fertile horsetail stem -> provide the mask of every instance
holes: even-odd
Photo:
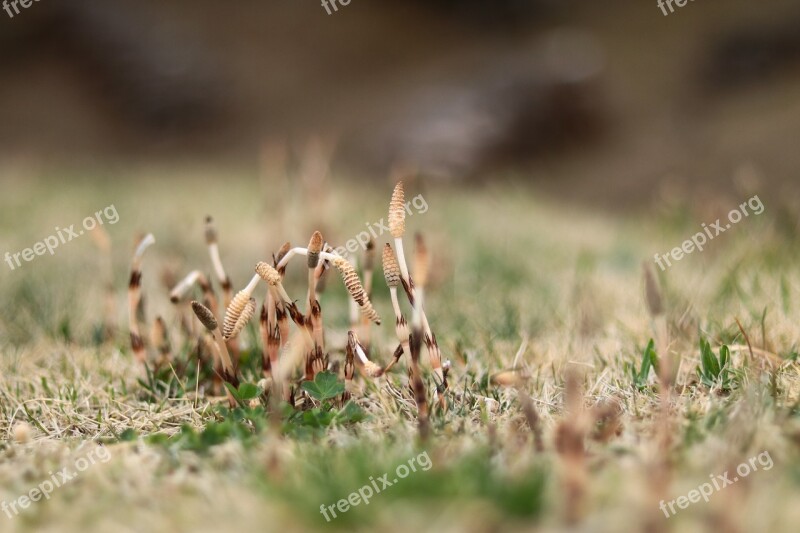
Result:
[[[402,181],[398,181],[393,191],[390,202],[388,222],[391,235],[395,238],[402,238],[405,231],[405,219],[404,190]]]
[[[238,380],[235,374],[235,369],[219,328],[218,322],[211,311],[200,303],[196,301],[192,301],[191,305],[194,312],[198,319],[211,334],[214,340],[212,348],[216,357],[221,364],[223,371],[223,380],[238,388]]]
[[[256,279],[260,278],[266,281],[270,286],[271,293],[282,311],[287,311],[297,326],[304,330],[310,342],[311,340],[311,335],[309,331],[309,327],[304,316],[297,308],[295,304],[288,295],[282,284],[282,275],[272,266],[265,262],[259,262],[256,266]]]
[[[256,302],[254,298],[250,298],[248,302],[245,305],[232,327],[228,328],[228,324],[226,323],[223,329],[223,337],[227,340],[236,338],[241,332],[254,315],[256,311]]]
[[[151,334],[151,343],[159,350],[160,359],[158,363],[159,365],[169,363],[171,359],[171,350],[166,323],[161,316],[158,316],[155,321]]]
[[[381,322],[380,318],[369,299],[359,279],[354,267],[345,258],[337,257],[332,260],[334,266],[339,270],[342,276],[344,284],[351,296],[358,304],[362,313],[372,321],[379,325]]]
[[[442,366],[441,353],[434,333],[430,330],[424,310],[424,290],[427,283],[428,275],[430,267],[430,261],[427,247],[421,233],[415,234],[415,248],[414,263],[415,285],[413,291],[417,300],[415,307],[419,308],[420,314],[422,318],[425,336],[424,339],[430,358],[431,364],[434,371],[438,386],[444,388],[445,384],[445,371]],[[440,396],[440,402],[444,398]]]
[[[372,295],[373,276],[375,257],[375,245],[374,240],[370,237],[364,252],[364,260],[362,272],[364,290],[369,299]],[[371,345],[371,322],[367,317],[362,315],[362,321],[359,330],[362,336],[363,343],[368,353]]]
[[[140,333],[137,317],[137,313],[141,299],[141,281],[142,275],[141,266],[143,254],[148,247],[155,243],[155,239],[152,234],[148,234],[139,242],[132,259],[131,274],[129,284],[129,326],[131,345],[133,353],[137,360],[144,364],[146,360],[146,354],[143,340]]]
[[[237,322],[248,303],[260,279],[259,275],[254,275],[246,287],[236,294],[227,307],[224,320],[223,331],[233,331]]]
[[[278,252],[274,257],[275,264],[275,268],[279,271],[279,273],[283,276],[285,272],[285,265],[278,269],[278,264],[282,261],[292,248],[290,242],[285,242],[278,251]]]
[[[316,292],[317,278],[316,270],[320,260],[320,254],[324,244],[322,235],[319,231],[315,231],[310,240],[308,247],[307,263],[308,267],[308,309],[311,316],[313,330],[317,331],[321,330],[321,309],[318,301]],[[321,346],[321,339],[314,338],[316,343]]]
[[[382,257],[384,274],[387,285],[391,288],[397,288],[400,282],[401,273],[390,244],[386,243],[384,247]]]
[[[375,378],[379,377],[383,374],[383,370],[380,366],[369,360],[363,345],[359,342],[358,338],[354,332],[350,331],[348,334],[348,344],[356,356],[356,362],[362,372],[368,377]]]
[[[384,247],[382,256],[384,276],[390,291],[391,300],[396,319],[395,326],[395,331],[400,344],[399,349],[395,351],[394,361],[389,364],[386,369],[388,371],[399,359],[403,352],[410,355],[410,350],[409,339],[410,333],[406,319],[403,315],[399,303],[397,293],[397,288],[400,283],[400,270],[393,251],[391,245],[387,243]]]
[[[414,326],[412,334],[410,338],[410,352],[411,360],[410,373],[410,386],[413,392],[418,411],[418,427],[421,440],[426,440],[429,433],[428,408],[425,387],[422,377],[419,362],[420,357],[422,333],[421,322],[419,318],[419,312],[415,308],[413,322]]]
[[[226,273],[222,264],[219,252],[217,231],[211,216],[206,217],[205,237],[208,247],[211,260],[215,272],[224,292],[224,304],[226,307],[230,304],[232,297],[232,283],[229,277]]]

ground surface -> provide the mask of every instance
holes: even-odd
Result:
[[[188,381],[150,392],[137,381],[142,369],[132,360],[126,332],[125,294],[132,243],[137,232],[153,231],[158,243],[144,258],[144,289],[149,319],[162,314],[171,328],[176,353],[181,349],[177,320],[159,278],[166,264],[182,275],[195,267],[211,271],[203,241],[203,217],[210,212],[218,222],[223,258],[238,288],[284,239],[304,244],[314,228],[341,244],[385,216],[392,184],[384,182],[365,188],[332,178],[318,199],[308,200],[300,185],[265,185],[247,175],[220,181],[212,170],[184,170],[164,183],[161,170],[114,172],[124,178],[106,186],[104,176],[68,176],[55,187],[51,175],[4,182],[0,210],[3,250],[17,251],[113,203],[120,221],[110,227],[120,330],[112,342],[95,342],[93,333],[103,320],[103,258],[86,235],[13,271],[2,265],[0,324],[0,501],[13,502],[64,468],[88,466],[67,484],[12,518],[0,514],[3,531],[204,531],[352,529],[368,531],[417,531],[563,530],[573,516],[578,531],[665,530],[794,531],[800,517],[800,380],[797,363],[798,326],[797,219],[793,204],[766,198],[764,213],[750,217],[659,275],[670,336],[669,353],[681,361],[667,415],[663,414],[654,371],[636,386],[627,365],[638,365],[654,327],[644,299],[642,263],[668,251],[755,193],[751,190],[730,191],[697,208],[672,197],[619,218],[565,206],[512,183],[475,190],[444,190],[408,183],[408,198],[422,193],[429,208],[408,218],[409,233],[420,230],[427,236],[434,266],[426,306],[446,358],[452,359],[448,412],[433,414],[431,439],[418,440],[413,399],[406,391],[405,358],[387,380],[364,382],[354,400],[365,416],[342,416],[329,426],[287,417],[278,431],[256,415],[256,434]],[[319,510],[362,488],[415,457],[423,465],[430,464],[327,523]],[[658,508],[659,499],[674,500],[703,484],[755,456],[754,472],[667,519]],[[332,360],[340,361],[348,322],[346,296],[340,282],[331,278],[322,299]],[[700,338],[708,339],[715,354],[723,343],[733,347],[730,391],[703,384],[696,376]],[[385,324],[373,332],[377,359],[386,362],[395,346],[389,299],[379,268],[373,296]],[[517,390],[489,377],[514,367],[539,419],[543,450],[538,451]],[[619,415],[592,426],[584,446],[565,445],[581,414],[596,412],[598,404]],[[573,414],[565,412],[565,376],[576,375],[582,392]],[[294,297],[305,293],[302,267],[293,264],[286,287]],[[260,353],[255,328],[243,336],[244,353]],[[756,353],[750,354],[735,319],[739,319]],[[91,466],[77,460],[101,457]]]

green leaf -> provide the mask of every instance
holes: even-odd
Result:
[[[336,421],[340,423],[358,423],[366,418],[366,413],[356,404],[350,401],[336,414]]]
[[[253,384],[249,383],[244,383],[239,386],[238,392],[238,396],[243,400],[249,400],[254,398],[258,396],[259,390],[257,386]]]
[[[322,372],[317,374],[313,382],[306,381],[301,384],[301,388],[316,400],[321,401],[332,399],[340,395],[345,391],[345,387],[343,383],[339,382],[337,376],[329,372]]]
[[[240,398],[238,390],[234,387],[234,386],[227,382],[223,382],[223,384],[233,397],[235,399],[238,404],[243,405],[243,401],[241,397]]]
[[[730,361],[730,353],[729,349],[727,345],[723,345],[720,349],[720,364],[721,368],[725,368]]]
[[[654,350],[654,342],[651,338],[643,353],[640,375],[639,377],[642,381],[646,381],[649,376],[650,371],[652,364],[652,358],[651,354]]]
[[[701,341],[701,358],[704,372],[709,378],[714,379],[719,376],[719,364],[716,357],[711,349],[710,344],[707,340],[703,339]]]
[[[138,438],[138,434],[135,430],[131,428],[127,428],[118,436],[118,440],[122,442],[133,442]]]

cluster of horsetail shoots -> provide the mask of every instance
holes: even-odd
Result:
[[[261,377],[266,394],[276,401],[277,394],[294,405],[296,387],[292,386],[292,378],[302,360],[301,380],[312,380],[321,372],[342,368],[346,389],[341,400],[348,401],[357,389],[354,383],[356,371],[368,379],[382,379],[407,353],[410,380],[409,386],[417,406],[421,435],[427,435],[429,426],[427,393],[420,361],[420,352],[423,344],[427,347],[437,388],[434,397],[444,394],[448,364],[442,365],[440,351],[425,315],[423,303],[430,265],[428,250],[421,236],[417,235],[414,259],[415,284],[406,263],[403,241],[405,230],[405,211],[403,186],[401,181],[394,189],[389,209],[389,224],[394,244],[386,243],[382,255],[383,269],[395,318],[396,347],[388,357],[390,363],[384,367],[371,357],[372,336],[370,326],[381,324],[381,318],[371,299],[375,257],[375,242],[370,240],[365,249],[360,276],[356,266],[327,243],[319,231],[313,232],[307,247],[293,247],[287,241],[272,257],[271,262],[261,261],[256,264],[252,279],[236,294],[220,258],[217,230],[211,217],[205,220],[205,238],[215,279],[224,292],[224,306],[220,305],[214,291],[212,278],[194,269],[176,283],[174,275],[170,277],[170,299],[183,320],[190,305],[193,313],[205,329],[205,333],[196,339],[198,362],[204,364],[208,353],[213,355],[216,385],[224,381],[231,387],[237,387],[240,381],[237,338],[258,311],[258,338],[262,345]],[[355,312],[345,346],[331,351],[326,347],[320,293],[325,273],[332,268],[338,271]],[[137,315],[141,308],[141,265],[143,252],[155,241],[151,234],[139,243],[133,258],[129,296],[131,345],[136,359],[146,365],[148,361],[145,344]],[[306,313],[302,313],[283,285],[286,269],[293,257],[306,257],[308,287]],[[166,322],[159,316],[148,341],[161,353],[157,366],[171,362],[172,356]],[[411,307],[411,323],[404,316],[397,293],[401,284]],[[345,357],[343,366],[329,365],[330,355],[338,352]],[[260,303],[256,290],[261,281],[266,281],[266,290]],[[290,342],[290,318],[299,331]],[[235,400],[228,388],[228,401],[234,406]],[[192,330],[185,332],[192,339]]]

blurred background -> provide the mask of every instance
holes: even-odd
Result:
[[[67,169],[79,175],[101,168],[103,179],[119,179],[115,169],[187,166],[219,169],[220,175],[256,175],[266,159],[285,157],[289,166],[313,149],[341,173],[361,182],[385,179],[393,168],[417,169],[424,178],[462,185],[514,176],[560,198],[617,208],[651,202],[672,194],[694,198],[739,186],[783,196],[795,181],[800,155],[795,146],[800,134],[800,12],[796,1],[697,0],[665,16],[655,0],[580,1],[576,0],[479,0],[357,1],[327,9],[316,0],[253,1],[43,0],[13,16],[0,12],[0,176],[8,193],[21,181]]]

